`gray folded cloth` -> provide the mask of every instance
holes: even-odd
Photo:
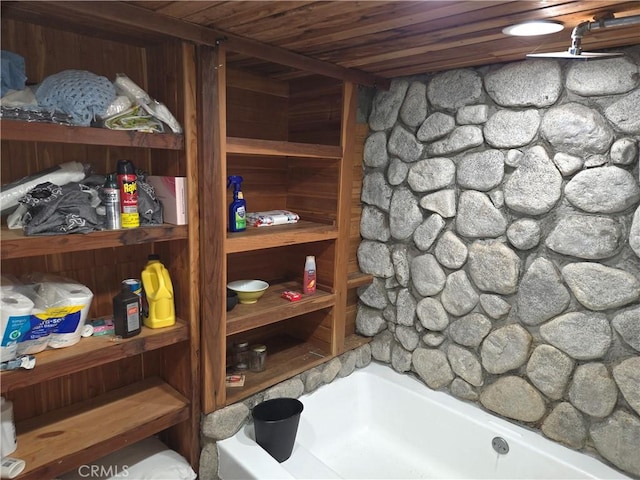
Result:
[[[140,225],[148,225],[163,224],[163,208],[162,203],[156,198],[154,186],[146,182],[146,174],[138,169],[137,173],[138,205],[138,210],[140,217]]]
[[[71,233],[88,233],[93,231],[105,229],[105,222],[104,209],[100,208],[99,189],[104,183],[105,177],[100,175],[94,175],[84,179],[81,183],[74,182],[59,186],[49,182],[40,183],[19,199],[21,219],[12,219],[12,223],[22,225],[25,235],[49,235]],[[156,198],[153,187],[145,181],[145,176],[141,171],[137,182],[138,190],[138,208],[141,225],[163,224],[163,210],[161,202]]]
[[[25,235],[49,235],[65,233],[87,233],[102,229],[105,221],[97,215],[95,207],[91,207],[91,200],[97,195],[97,191],[85,185],[78,183],[70,183],[61,187],[49,182],[45,182],[36,186],[19,200],[21,204],[26,206],[28,210],[23,219]]]

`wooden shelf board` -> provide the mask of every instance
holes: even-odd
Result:
[[[245,383],[243,387],[226,387],[226,405],[237,402],[300,373],[330,360],[332,356],[311,343],[303,342],[289,336],[269,338],[264,342],[267,347],[267,353],[266,368],[264,372],[257,373],[251,372],[245,372]]]
[[[131,245],[175,240],[188,238],[188,225],[181,225],[161,224],[163,225],[150,226],[128,229],[102,231],[85,234],[70,234],[35,236],[25,236],[21,230],[10,230],[4,225],[0,231],[0,256],[1,260],[16,258],[20,258],[59,253],[65,253]]]
[[[11,455],[26,461],[26,470],[16,478],[20,480],[52,478],[181,422],[189,418],[189,408],[187,400],[159,378],[155,377],[112,391],[87,401],[57,410],[17,423],[18,449]]]
[[[361,346],[371,342],[373,338],[371,337],[366,337],[356,334],[352,334],[345,337],[344,348],[345,352],[348,351],[353,350]]]
[[[301,300],[294,302],[281,298],[281,294],[286,290],[294,290],[302,292],[302,287],[299,282],[291,281],[271,285],[260,299],[254,304],[237,304],[227,315],[226,334],[228,336],[242,332],[314,311],[333,306],[336,299],[335,294],[318,290],[312,295],[303,295]]]
[[[125,147],[136,147],[175,150],[184,150],[184,136],[170,133],[162,134],[127,131],[119,131],[100,128],[73,126],[3,119],[0,123],[0,135],[2,140],[30,141],[60,143]]]
[[[338,159],[342,159],[342,150],[340,146],[325,145],[266,140],[232,137],[227,137],[226,148],[227,154],[263,155],[264,156],[286,156],[308,158],[315,158]]]
[[[185,322],[178,320],[174,326],[158,329],[151,329],[143,326],[141,333],[135,337],[114,341],[113,335],[95,336],[87,338],[81,338],[77,344],[66,348],[46,350],[35,355],[36,365],[33,370],[27,370],[5,371],[0,374],[0,385],[2,393],[36,384],[48,380],[87,369],[86,359],[90,358],[92,367],[112,362],[119,359],[136,355],[187,340],[189,336],[189,329]]]
[[[357,288],[357,287],[369,285],[373,282],[373,275],[360,272],[353,272],[348,274],[347,279],[347,289]]]
[[[324,224],[302,220],[294,224],[282,225],[263,227],[247,227],[246,231],[232,233],[228,232],[225,244],[225,250],[227,254],[271,248],[320,241],[336,239],[338,236],[338,231],[335,225]]]

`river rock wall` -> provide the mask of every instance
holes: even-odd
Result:
[[[372,285],[359,289],[357,332],[372,337],[372,356],[401,372],[413,371],[430,387],[479,404],[498,415],[540,431],[548,437],[569,447],[594,453],[632,476],[640,478],[640,201],[638,146],[640,135],[640,45],[625,50],[625,57],[587,62],[543,59],[395,79],[389,91],[376,91],[370,106],[369,133],[364,150],[363,206],[358,260],[362,271],[375,276]]]

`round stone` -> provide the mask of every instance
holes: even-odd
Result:
[[[516,376],[504,376],[499,378],[493,383],[485,387],[481,393],[480,397],[480,401],[484,407],[502,416],[525,422],[535,422],[539,420],[544,416],[546,409],[544,400],[538,391],[523,379]]]

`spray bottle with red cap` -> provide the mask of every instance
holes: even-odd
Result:
[[[139,227],[140,223],[138,209],[137,176],[132,162],[128,160],[119,160],[117,166],[117,180],[120,191],[121,221],[122,228],[134,228]]]

